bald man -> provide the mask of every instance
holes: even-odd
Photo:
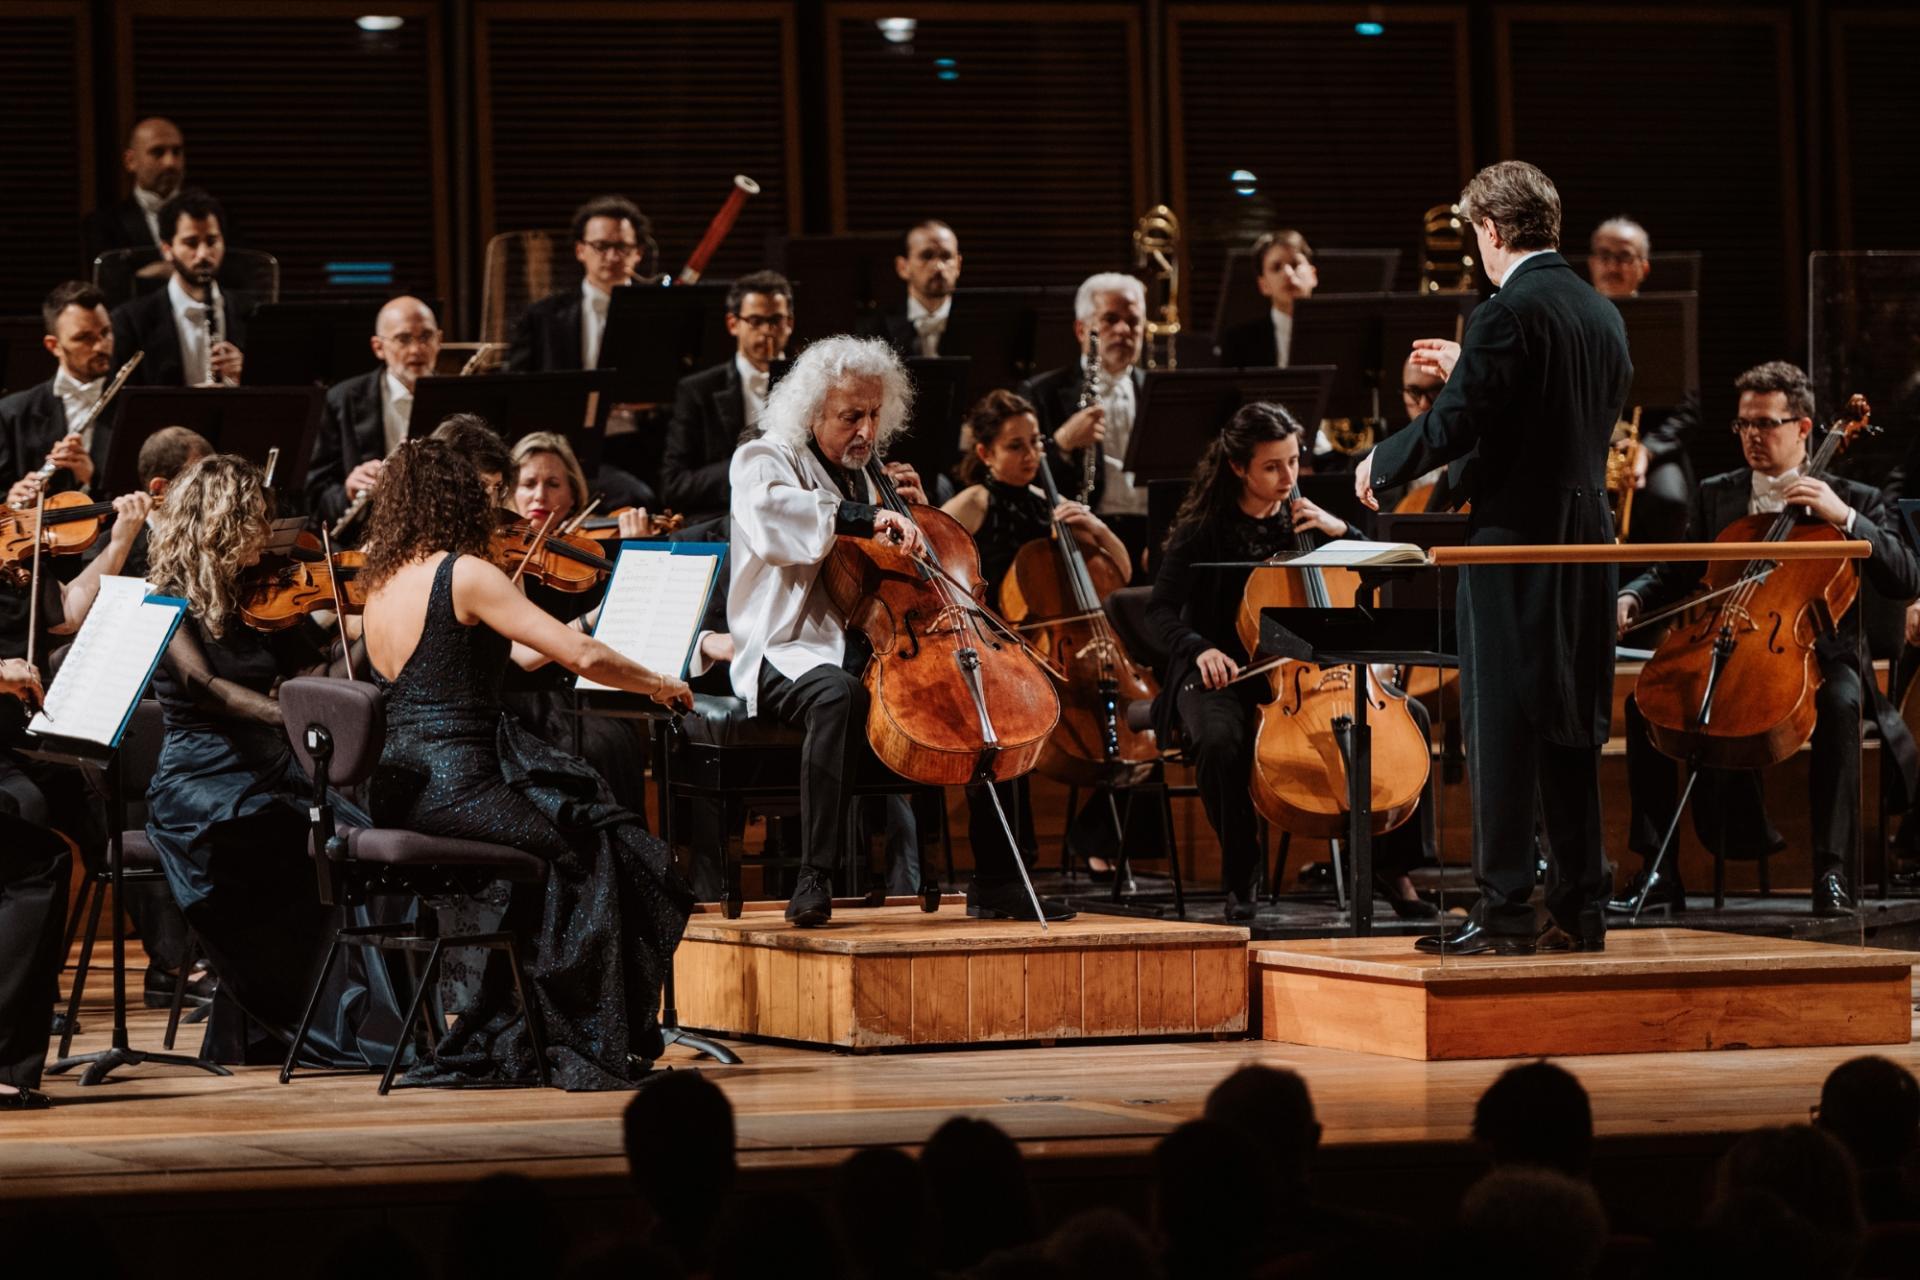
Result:
[[[306,490],[310,509],[328,521],[336,520],[359,492],[370,490],[377,481],[383,459],[407,436],[416,379],[433,372],[442,339],[433,311],[419,299],[405,295],[388,301],[377,317],[371,348],[380,365],[335,385],[327,392],[325,418],[309,470]]]
[[[138,122],[130,132],[122,159],[124,170],[132,177],[132,192],[119,202],[96,209],[82,221],[89,268],[93,259],[106,250],[136,248],[153,249],[157,257],[162,237],[157,219],[162,204],[182,189],[185,170],[185,147],[183,134],[173,122],[161,117],[149,117]]]

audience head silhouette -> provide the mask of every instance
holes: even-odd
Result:
[[[652,1209],[666,1242],[692,1271],[705,1253],[712,1226],[736,1180],[735,1131],[731,1106],[720,1089],[698,1071],[674,1071],[641,1089],[627,1106],[623,1117],[624,1144],[630,1171],[641,1199]]]
[[[1528,1164],[1555,1169],[1576,1177],[1586,1177],[1591,1161],[1593,1138],[1592,1116],[1588,1094],[1576,1078],[1564,1069],[1543,1060],[1509,1068],[1484,1092],[1475,1109],[1473,1135],[1488,1151],[1495,1165]]]
[[[1529,1270],[1566,1279],[1597,1275],[1608,1235],[1606,1217],[1597,1194],[1588,1183],[1552,1167],[1521,1165],[1496,1169],[1467,1191],[1460,1210],[1461,1235],[1468,1255],[1481,1258],[1504,1256],[1527,1259]]]
[[[928,1141],[921,1158],[926,1187],[939,1217],[937,1264],[943,1270],[966,1270],[994,1252],[1026,1244],[1037,1238],[1036,1215],[1020,1150],[1002,1129],[985,1120],[957,1115],[941,1126]]]
[[[1156,1222],[1171,1275],[1242,1275],[1270,1252],[1272,1240],[1257,1226],[1271,1209],[1275,1193],[1266,1161],[1260,1156],[1251,1137],[1209,1118],[1183,1123],[1163,1140],[1154,1154]]]
[[[861,1277],[895,1277],[904,1279],[933,1275],[931,1249],[933,1215],[922,1170],[912,1157],[895,1147],[863,1149],[847,1159],[837,1171],[836,1207],[852,1274]]]
[[[1822,1088],[1818,1124],[1843,1144],[1861,1170],[1876,1169],[1900,1165],[1920,1144],[1920,1086],[1905,1068],[1884,1056],[1866,1055],[1847,1061],[1831,1071]]]
[[[1301,1076],[1290,1070],[1254,1065],[1238,1069],[1215,1086],[1205,1101],[1203,1116],[1233,1132],[1258,1136],[1258,1150],[1269,1163],[1269,1175],[1282,1190],[1303,1187],[1309,1182],[1309,1165],[1322,1133],[1307,1084]]]
[[[1856,1249],[1864,1228],[1853,1163],[1838,1139],[1807,1124],[1755,1130],[1733,1146],[1719,1164],[1718,1191],[1723,1198],[1745,1190],[1770,1193],[1821,1234],[1831,1251]]]

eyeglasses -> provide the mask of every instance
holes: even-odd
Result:
[[[1589,254],[1592,260],[1611,266],[1623,266],[1646,260],[1641,254],[1634,251],[1597,250]]]
[[[1730,430],[1737,436],[1749,432],[1761,434],[1789,424],[1799,422],[1800,418],[1757,417],[1759,418],[1735,418],[1730,425]]]
[[[792,317],[786,314],[766,315],[743,315],[737,314],[736,318],[742,323],[756,330],[763,331],[789,327],[792,323]]]
[[[402,333],[385,336],[382,341],[404,350],[416,347],[424,347],[439,339],[441,333],[436,329],[431,329],[416,333]]]
[[[639,254],[640,246],[634,242],[592,241],[585,242],[590,250],[603,257],[630,257]]]
[[[1439,388],[1409,385],[1403,385],[1402,390],[1403,397],[1410,400],[1430,401],[1437,395]]]

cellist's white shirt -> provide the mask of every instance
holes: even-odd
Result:
[[[731,568],[727,616],[736,651],[729,670],[733,689],[756,715],[761,663],[769,662],[788,679],[797,680],[820,665],[840,666],[845,654],[845,623],[819,579],[821,567],[834,548],[836,520],[844,497],[812,449],[796,448],[761,437],[740,445],[730,462]]]

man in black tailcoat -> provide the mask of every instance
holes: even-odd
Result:
[[[1462,478],[1472,498],[1470,545],[1605,544],[1614,540],[1604,472],[1611,433],[1630,388],[1632,369],[1621,315],[1557,254],[1562,206],[1551,180],[1530,164],[1504,160],[1477,173],[1460,197],[1497,293],[1475,311],[1460,345],[1435,339],[1416,344],[1422,362],[1447,380],[1431,409],[1377,447],[1356,471],[1356,493],[1371,507],[1381,491],[1471,454]],[[1465,926],[1444,937],[1421,938],[1420,948],[1459,954],[1602,948],[1607,889],[1600,816],[1599,753],[1608,734],[1613,666],[1616,569],[1609,565],[1540,564],[1463,567],[1457,597],[1464,723],[1472,791],[1474,868],[1482,899]],[[1556,867],[1547,902],[1552,922],[1536,938],[1534,836],[1535,810],[1543,813]]]
[[[730,500],[729,468],[734,450],[744,437],[757,434],[770,392],[771,362],[785,358],[794,323],[792,287],[782,274],[762,270],[737,279],[728,292],[726,326],[737,345],[733,359],[683,378],[676,388],[675,403],[667,429],[661,471],[662,502],[694,523],[726,513]]]

